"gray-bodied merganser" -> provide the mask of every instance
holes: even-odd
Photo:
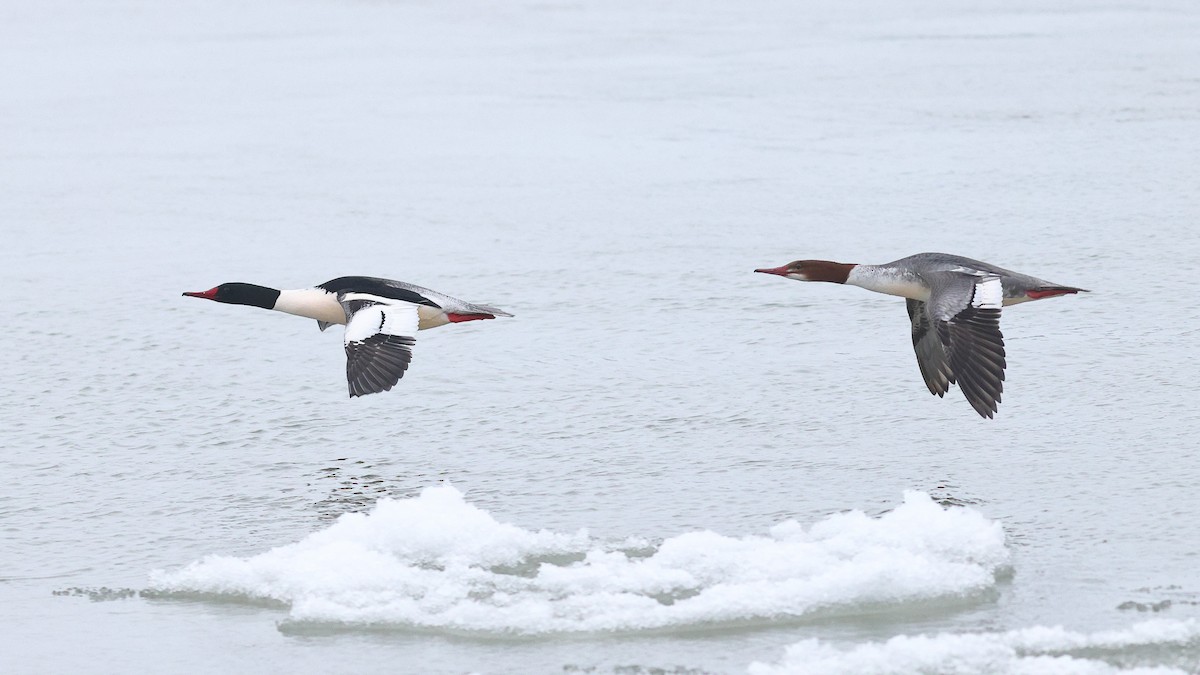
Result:
[[[930,393],[943,397],[951,384],[957,383],[972,407],[983,417],[992,418],[1000,401],[1006,364],[1004,343],[999,323],[1002,306],[1087,291],[1081,288],[1060,285],[965,257],[940,253],[922,253],[881,265],[848,264],[821,260],[799,260],[780,267],[754,270],[801,281],[822,281],[860,286],[869,290],[905,298],[912,326],[912,339],[919,367]]]
[[[416,331],[453,323],[513,316],[495,307],[470,303],[413,284],[380,278],[352,276],[334,279],[309,289],[281,290],[241,282],[225,283],[204,292],[184,292],[184,296],[204,298],[224,303],[256,306],[315,319],[322,331],[333,324],[345,324],[344,344],[347,357],[347,380],[351,397],[390,390],[403,376],[410,364]]]

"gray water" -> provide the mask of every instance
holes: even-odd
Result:
[[[0,670],[7,672],[744,672],[751,662],[780,663],[788,646],[813,637],[844,650],[916,633],[964,634],[1061,625],[1072,631],[1124,630],[1149,617],[1185,622],[1200,616],[1197,366],[1200,163],[1200,12],[1193,3],[1009,2],[717,3],[135,3],[9,3],[0,6],[0,273],[5,289],[0,398]],[[663,540],[699,529],[748,538],[790,518],[808,526],[845,509],[883,515],[911,488],[1002,523],[1012,563],[983,594],[756,622],[523,637],[403,626],[289,622],[287,605],[237,596],[146,594],[150,576],[217,554],[247,559],[330,527],[337,516],[448,483],[496,519],[532,531],[587,532],[598,541]],[[827,284],[800,284],[750,272],[804,257],[876,264],[929,249],[967,255],[1094,292],[1005,309],[1009,375],[997,420],[980,420],[956,389],[939,401],[920,382],[901,300]],[[401,279],[511,311],[516,317],[421,332],[410,372],[392,393],[347,400],[340,332],[295,317],[179,297],[230,280],[295,289],[355,273]],[[1095,668],[1153,664],[1200,671],[1200,647],[1194,639],[1084,655]]]

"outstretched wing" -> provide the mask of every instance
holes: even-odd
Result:
[[[419,321],[417,304],[361,293],[347,293],[337,296],[347,316],[344,342],[347,359],[347,376],[350,398],[389,390],[402,378],[410,363]]]
[[[948,356],[926,310],[926,303],[918,300],[907,299],[907,309],[912,325],[912,341],[921,373],[928,388],[932,394],[942,397],[956,380],[950,365]]]
[[[1000,278],[992,275],[978,275],[962,272],[939,272],[924,275],[931,288],[930,299],[925,308],[930,322],[934,327],[949,366],[949,381],[956,381],[970,404],[982,417],[993,418],[1001,398],[1006,364],[1004,343],[999,324],[1003,299],[1003,291]]]

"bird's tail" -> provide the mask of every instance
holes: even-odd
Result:
[[[1035,288],[1027,291],[1026,295],[1031,299],[1035,300],[1069,294],[1075,294],[1081,292],[1090,292],[1089,290],[1076,287],[1052,285],[1048,285]]]
[[[470,308],[472,313],[489,314],[500,317],[513,317],[514,315],[498,308],[492,306],[476,304],[471,303]]]

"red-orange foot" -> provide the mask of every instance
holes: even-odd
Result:
[[[448,313],[446,315],[450,322],[456,323],[477,320],[493,319],[496,317],[491,314],[466,314]]]

